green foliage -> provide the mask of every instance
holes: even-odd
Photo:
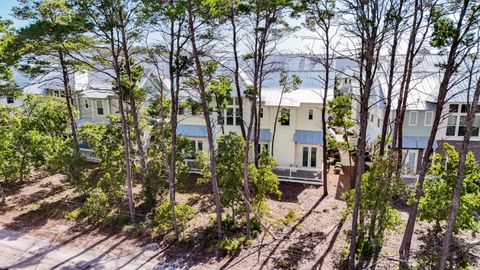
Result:
[[[357,252],[361,257],[370,258],[374,255],[380,252],[385,240],[385,231],[397,228],[401,222],[401,218],[399,212],[391,207],[390,203],[394,197],[402,194],[404,186],[401,180],[400,176],[396,175],[395,160],[394,155],[386,157],[377,157],[369,171],[363,174],[361,186],[360,214],[359,229],[359,236],[357,240]],[[351,189],[346,195],[347,208],[344,214],[352,212],[354,203],[354,195],[355,191]]]
[[[218,145],[217,155],[216,159],[217,163],[217,168],[218,182],[221,192],[220,197],[222,205],[231,209],[233,218],[237,214],[235,210],[243,207],[243,180],[245,148],[245,142],[242,136],[232,133],[229,134],[220,136],[217,141]]]
[[[237,253],[241,247],[246,241],[246,238],[242,236],[241,237],[230,239],[224,239],[220,241],[220,248],[229,254]]]
[[[57,171],[65,165],[66,160],[61,159],[67,150],[68,152],[69,142],[64,136],[66,134],[68,126],[68,116],[65,109],[66,106],[63,100],[51,96],[29,95],[26,99],[21,108],[17,109],[5,107],[0,107],[0,173],[6,181],[12,182],[19,179],[22,180],[32,167],[43,168],[53,172]]]
[[[18,60],[22,53],[22,49],[14,48],[15,40],[15,30],[12,26],[13,22],[9,20],[3,20],[2,21],[0,17],[0,98],[8,96],[14,97],[18,97],[22,94],[19,88],[16,84],[14,79],[12,67],[17,64]]]
[[[435,154],[432,158],[432,164],[429,169],[424,185],[424,194],[419,204],[420,210],[419,219],[434,222],[438,225],[448,219],[449,212],[455,184],[457,179],[459,154],[452,145],[446,143],[442,146],[445,151],[445,155]],[[478,233],[480,228],[480,223],[476,215],[477,212],[480,207],[480,183],[477,182],[480,177],[480,165],[476,164],[474,154],[469,152],[466,158],[466,164],[465,173],[462,191],[460,199],[460,206],[458,210],[454,231],[456,233],[462,230],[469,230],[474,233]]]
[[[352,119],[352,101],[350,97],[343,95],[341,95],[328,102],[327,108],[327,112],[329,116],[329,127],[335,127],[340,128],[346,131],[348,129],[354,126],[354,123]]]
[[[263,148],[258,164],[258,169],[252,163],[249,168],[251,180],[255,188],[255,192],[252,201],[252,206],[260,213],[266,213],[268,210],[268,206],[265,201],[272,195],[274,195],[280,198],[282,194],[278,188],[279,184],[278,176],[272,171],[277,165],[275,159],[269,155],[267,150]]]
[[[298,215],[293,208],[289,208],[287,211],[287,212],[283,218],[279,219],[279,223],[280,221],[283,225],[287,225],[297,220],[298,219]]]
[[[111,201],[120,201],[124,193],[125,178],[124,163],[124,154],[123,139],[118,117],[114,117],[112,116],[107,124],[103,124],[87,123],[79,129],[79,136],[83,142],[89,145],[93,150],[93,155],[101,159],[100,166],[102,173],[99,178],[98,182],[94,183],[90,188],[98,187],[105,191]]]
[[[91,222],[95,224],[98,224],[104,221],[107,217],[110,211],[110,207],[108,198],[106,193],[100,188],[96,188],[89,192],[87,199],[83,206],[82,211],[85,216],[88,217]]]
[[[159,233],[164,234],[173,228],[172,219],[172,209],[170,201],[166,201],[156,207],[155,215],[154,220]],[[175,210],[177,221],[178,227],[181,232],[185,230],[188,222],[194,218],[196,214],[196,210],[190,206],[186,204],[177,203],[175,206]]]

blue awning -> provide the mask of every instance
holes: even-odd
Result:
[[[402,148],[425,149],[423,148],[426,148],[428,143],[429,137],[424,137],[408,136],[404,136],[402,142]],[[438,146],[437,142],[435,139],[433,146],[433,148],[437,148]]]
[[[300,130],[296,130],[293,138],[294,142],[312,144],[323,144],[323,133],[320,131],[314,131]]]
[[[207,130],[206,126],[198,125],[178,125],[177,128],[177,134],[182,135],[189,137],[207,137]]]
[[[259,140],[262,141],[270,141],[271,139],[271,134],[270,129],[260,129],[260,133]],[[250,138],[253,139],[254,139],[254,135],[253,130],[251,134],[250,133]]]

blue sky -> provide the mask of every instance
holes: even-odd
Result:
[[[17,0],[0,0],[0,16],[4,19],[12,19],[14,22],[16,27],[20,27],[24,25],[25,25],[25,23],[14,19],[11,15],[12,12],[11,11],[12,7],[16,5],[17,4]]]
[[[278,49],[283,52],[299,52],[304,51],[310,51],[305,48],[308,46],[312,46],[311,41],[302,40],[302,36],[311,35],[308,31],[304,30],[290,37],[285,40],[280,44],[279,43]],[[10,10],[17,4],[17,0],[0,0],[0,14],[1,18],[6,19],[10,19],[14,21],[14,26],[18,28],[26,25],[27,23],[23,21],[19,21],[14,19],[11,15],[12,11]]]

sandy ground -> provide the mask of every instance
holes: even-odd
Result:
[[[342,193],[349,188],[346,178],[331,174],[329,178],[329,195],[323,196],[323,188],[290,183],[281,183],[282,199],[269,199],[270,215],[263,220],[267,228],[250,246],[244,248],[237,254],[220,256],[216,250],[205,248],[201,243],[201,238],[197,232],[211,225],[211,215],[213,208],[209,195],[199,189],[178,194],[179,201],[193,203],[198,212],[197,217],[191,221],[186,233],[189,245],[173,245],[166,241],[159,240],[153,243],[149,240],[134,237],[122,232],[87,227],[64,218],[64,212],[74,209],[78,206],[71,200],[74,196],[72,189],[65,189],[64,176],[60,175],[45,177],[39,175],[20,189],[9,193],[7,197],[7,206],[0,209],[0,268],[15,269],[243,269],[337,269],[347,246],[346,232],[349,228],[351,220],[341,221],[341,214],[346,205],[340,198]],[[403,225],[396,231],[390,232],[375,269],[389,269],[396,268],[398,264],[394,259],[396,255],[403,231]],[[297,217],[287,225],[278,221],[285,216],[289,209],[293,209]],[[418,236],[425,232],[425,227],[420,225],[415,234],[413,255],[419,248]]]

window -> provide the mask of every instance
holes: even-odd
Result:
[[[460,116],[459,122],[458,135],[459,136],[463,136],[465,135],[466,127],[466,118],[468,117],[464,116]]]
[[[98,100],[96,101],[97,109],[97,114],[100,115],[104,115],[103,100]]]
[[[424,125],[427,126],[432,126],[433,122],[433,112],[431,111],[426,111],[425,114],[425,120]]]
[[[475,116],[474,123],[473,122],[472,132],[471,136],[477,136],[475,137],[479,136],[480,122],[480,116]]]
[[[402,169],[404,174],[411,175],[415,174],[416,173],[417,153],[416,151],[405,151],[403,152],[404,160]]]
[[[379,119],[377,119],[377,127],[380,127],[381,124],[381,120]]]
[[[7,104],[11,104],[14,103],[14,97],[8,96],[7,95],[6,101],[7,99]]]
[[[242,122],[242,117],[240,113],[240,109],[238,108],[236,108],[235,111],[236,117],[235,121],[237,126],[240,126]]]
[[[199,140],[190,140],[190,146],[186,155],[187,159],[195,159],[197,155],[198,152],[203,151],[203,141]]]
[[[234,123],[234,115],[233,117],[234,112],[233,108],[227,108],[226,124],[229,125],[233,125]]]
[[[178,114],[180,115],[184,115],[185,113],[185,108],[183,106],[179,106],[178,110]]]
[[[449,112],[453,113],[457,113],[458,111],[458,106],[459,108],[458,104],[450,104],[449,107]]]
[[[85,108],[89,108],[88,100],[85,100]]]
[[[311,149],[310,166],[312,167],[316,167],[316,163],[317,149],[316,147],[312,147]]]
[[[373,122],[374,120],[374,115],[372,114],[370,114],[370,121]]]
[[[281,111],[281,116],[280,121],[282,126],[289,126],[290,120],[290,109],[288,108],[282,108]]]
[[[302,165],[303,167],[307,167],[308,165],[308,157],[309,151],[308,147],[303,147],[302,158],[303,156],[302,161]]]
[[[308,112],[308,118],[309,120],[313,120],[313,109],[309,109]]]
[[[262,109],[261,107],[259,112],[260,118],[263,118],[263,114],[264,112],[263,107]]]
[[[270,154],[269,149],[269,144],[267,143],[259,143],[257,147],[257,153],[261,153],[262,151],[266,151],[268,155]]]
[[[449,116],[447,122],[447,126],[446,135],[449,136],[455,136],[456,124],[457,120],[457,116]]]
[[[415,126],[417,125],[417,121],[418,113],[417,111],[411,111],[410,114],[409,121],[409,125],[411,126]]]
[[[317,165],[317,148],[315,147],[310,147],[304,146],[302,149],[302,166],[305,167],[316,167]]]
[[[228,101],[228,105],[226,111],[226,118],[224,123],[227,125],[237,125],[237,126],[241,125],[243,120],[242,117],[240,110],[236,103],[236,98],[232,98]]]
[[[467,105],[466,104],[462,104],[461,107],[461,113],[467,113]]]

